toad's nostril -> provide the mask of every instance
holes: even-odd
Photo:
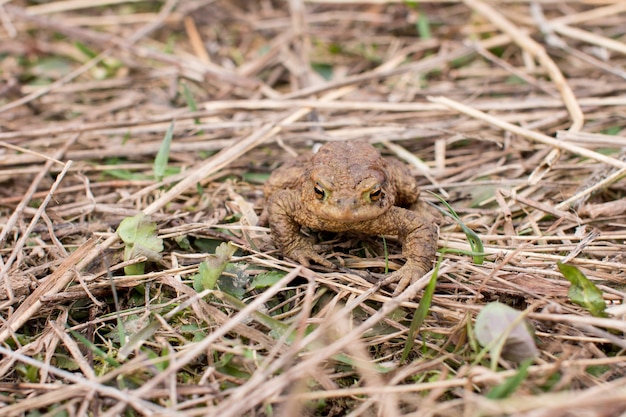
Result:
[[[348,197],[343,197],[345,198],[338,198],[336,201],[337,204],[344,207],[351,206],[356,206],[358,202],[357,203],[357,199]]]

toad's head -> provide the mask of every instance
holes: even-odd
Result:
[[[387,211],[395,202],[395,190],[388,178],[387,163],[376,149],[367,143],[363,142],[329,142],[320,148],[318,152],[312,159],[309,167],[306,171],[302,191],[302,200],[306,205],[308,209],[321,219],[328,221],[349,223],[376,219]]]

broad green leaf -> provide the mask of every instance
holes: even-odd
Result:
[[[123,219],[118,227],[117,232],[121,239],[125,243],[124,258],[125,262],[143,255],[150,261],[159,261],[161,258],[161,253],[164,248],[162,239],[158,238],[156,223],[148,219],[142,212],[137,215]],[[124,268],[127,275],[135,274],[138,270],[136,266],[131,268]]]
[[[30,72],[36,77],[42,77],[29,82],[30,85],[39,85],[49,83],[50,78],[59,78],[68,74],[72,71],[72,62],[60,56],[59,55],[42,58],[37,60],[35,65],[30,68]]]
[[[145,262],[138,262],[124,267],[124,271],[127,276],[142,275],[145,273]]]
[[[190,241],[189,240],[188,236],[184,235],[180,235],[182,236],[178,236],[174,237],[174,240],[178,245],[181,249],[188,251],[192,250],[192,246]]]
[[[169,157],[170,150],[173,134],[175,123],[176,122],[172,121],[165,135],[154,162],[154,176],[157,181],[161,181],[165,174]]]
[[[36,383],[40,381],[39,374],[39,368],[33,365],[30,365],[18,363],[15,367],[15,371],[17,371],[23,378],[32,383]]]
[[[212,239],[200,238],[196,238],[193,242],[193,246],[197,252],[206,253],[214,253],[217,249],[223,242],[222,240]]]
[[[246,270],[248,265],[244,264],[238,264],[228,263],[224,271],[226,273],[221,275],[218,279],[218,285],[220,290],[233,296],[241,300],[246,293],[250,278]]]
[[[192,277],[194,289],[199,292],[209,289],[215,289],[218,279],[224,271],[237,248],[229,242],[227,243],[223,242],[215,249],[215,254],[207,256],[207,259],[200,264],[198,270],[198,274]]]
[[[58,353],[54,355],[55,362],[55,366],[58,368],[71,371],[76,371],[80,369],[78,363],[70,356]]]
[[[215,289],[215,288],[219,275],[213,274],[206,260],[199,264],[198,269],[198,273],[192,276],[193,284],[194,289],[198,292],[201,292],[206,289]],[[219,271],[220,274],[223,271]]]
[[[271,287],[273,285],[281,279],[287,274],[282,271],[269,271],[264,273],[256,275],[251,284],[251,289],[255,289]]]
[[[321,76],[324,80],[328,81],[332,79],[333,77],[333,73],[334,69],[332,65],[331,64],[323,63],[313,63],[311,66],[314,71]]]
[[[606,317],[605,308],[606,310],[606,303],[602,296],[602,291],[580,271],[577,267],[559,262],[556,264],[563,275],[571,284],[568,293],[568,297],[573,303],[577,304],[586,309],[594,316],[599,317]]]
[[[496,364],[499,357],[519,363],[525,360],[535,358],[538,354],[532,329],[523,317],[523,313],[507,305],[497,302],[486,304],[476,318],[475,329],[475,335],[480,345],[490,351],[492,358],[492,366]]]
[[[180,326],[180,330],[186,337],[189,333],[192,337],[192,342],[198,342],[204,339],[207,335],[207,330],[198,325],[194,323],[184,325]]]

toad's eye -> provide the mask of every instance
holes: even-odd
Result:
[[[369,191],[369,200],[372,202],[380,200],[383,194],[382,190],[380,186],[381,185],[377,185]]]
[[[314,187],[314,191],[317,199],[320,200],[324,200],[326,196],[326,192],[320,183],[316,183]]]

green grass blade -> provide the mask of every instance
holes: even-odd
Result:
[[[105,352],[99,348],[93,343],[87,339],[81,334],[71,329],[70,332],[78,341],[84,345],[89,349],[96,355],[100,357],[106,361],[110,365],[116,368],[120,367],[122,363],[120,363],[110,356]]]
[[[435,193],[429,192],[430,194],[434,196],[446,207],[447,211],[435,206],[441,213],[454,219],[459,225],[465,234],[472,249],[472,252],[476,253],[473,258],[475,264],[480,265],[484,262],[484,248],[482,242],[477,234],[465,224],[461,220],[454,210],[442,197]]]
[[[493,400],[502,399],[506,398],[512,395],[517,389],[526,379],[528,375],[528,370],[534,359],[527,359],[521,363],[518,372],[513,376],[507,379],[501,384],[492,388],[487,394],[486,397]]]
[[[424,291],[424,293],[421,299],[418,307],[413,317],[410,328],[407,335],[407,341],[403,350],[401,358],[401,361],[404,362],[413,348],[415,336],[426,318],[432,302],[432,298],[435,290],[439,269],[443,258],[441,255],[434,269],[430,280]]]
[[[175,123],[176,122],[172,121],[165,135],[156,157],[154,163],[154,176],[157,181],[161,181],[165,174],[169,157],[170,149]]]

